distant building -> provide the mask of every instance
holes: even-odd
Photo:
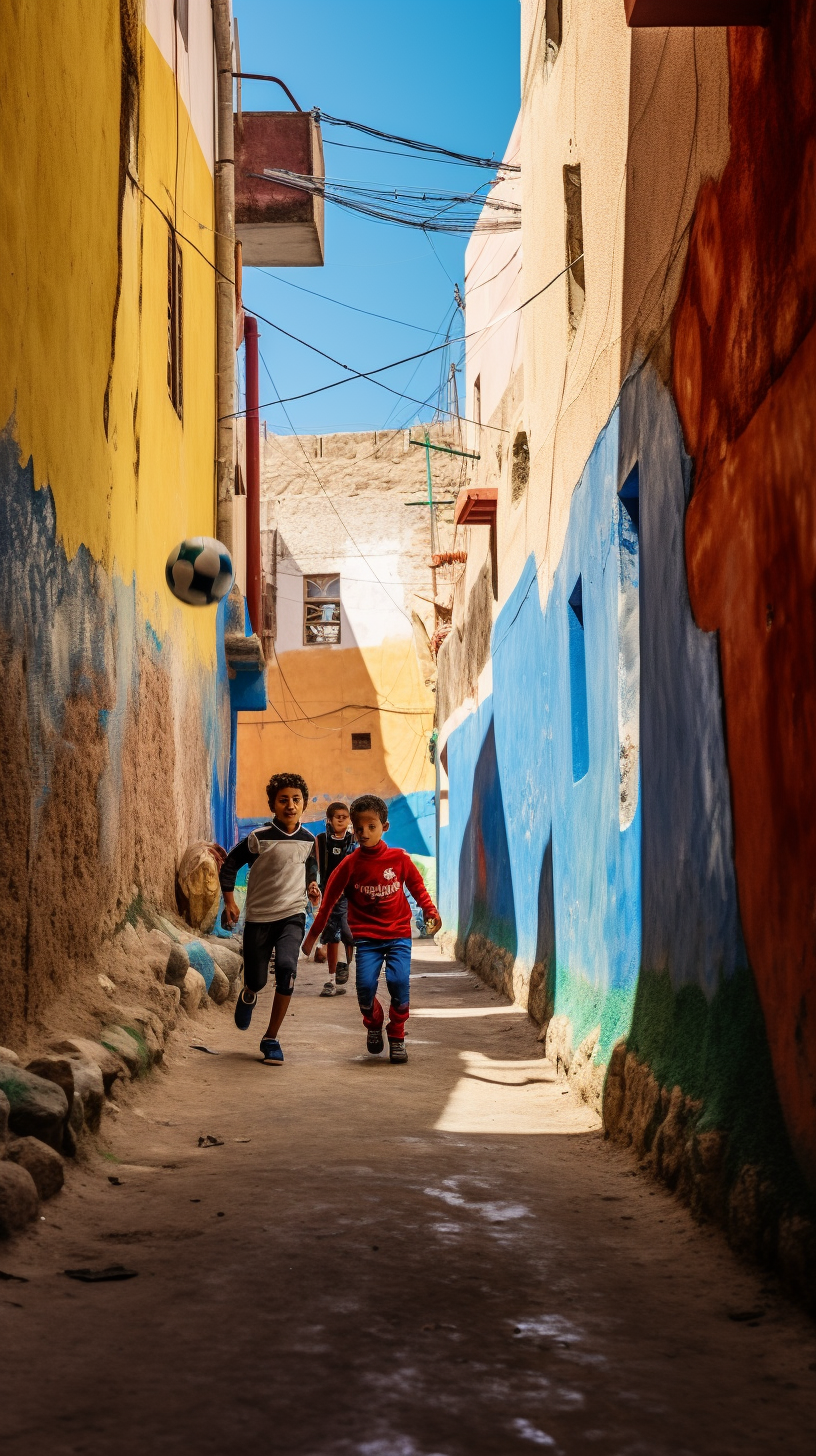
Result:
[[[435,856],[434,771],[428,751],[434,721],[436,668],[429,641],[449,618],[453,579],[463,564],[432,566],[425,449],[408,441],[424,441],[423,427],[406,430],[296,437],[261,434],[261,460],[263,565],[267,597],[267,709],[241,713],[238,726],[238,816],[242,827],[268,816],[264,786],[272,772],[286,768],[304,774],[311,791],[306,822],[320,828],[328,802],[373,791],[390,805],[389,841],[421,856]],[[452,501],[462,472],[462,459],[431,451],[433,497]],[[452,541],[452,504],[438,509],[439,546]],[[461,444],[452,428],[436,425],[429,428],[429,441],[443,447]]]

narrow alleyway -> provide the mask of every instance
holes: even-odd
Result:
[[[353,993],[332,1002],[317,998],[322,968],[304,964],[285,1037],[286,1068],[262,1069],[225,1013],[207,1039],[219,1056],[194,1051],[188,1023],[164,1073],[129,1091],[129,1103],[106,1121],[111,1161],[77,1169],[34,1231],[3,1251],[1,1268],[29,1280],[1,1282],[0,1431],[4,1456],[163,1452],[233,1453],[251,1446],[308,1456],[506,1456],[531,1449],[680,1456],[812,1452],[816,1417],[816,1331],[759,1272],[739,1265],[717,1232],[696,1226],[678,1202],[635,1171],[630,1155],[604,1143],[595,1118],[555,1080],[528,1019],[430,947],[416,950],[410,1065],[403,1069],[365,1056]],[[139,1272],[130,1282],[82,1285],[63,1277],[64,1268],[116,1262]]]

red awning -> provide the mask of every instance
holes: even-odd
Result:
[[[492,525],[496,521],[498,488],[483,487],[461,490],[457,498],[454,520],[456,525]]]

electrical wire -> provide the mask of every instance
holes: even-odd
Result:
[[[340,142],[323,136],[322,141],[324,146],[336,147],[379,155],[393,156],[407,160],[424,161],[441,165],[462,166],[463,162],[428,153],[421,155],[415,155],[410,151],[397,151],[387,148],[376,148]],[[495,164],[499,170],[504,169],[508,164],[503,162]]]
[[[431,192],[427,189],[375,188],[341,180],[296,173],[284,169],[266,168],[262,173],[250,172],[246,176],[311,195],[374,220],[417,230],[461,236],[518,231],[521,226],[521,207],[513,202],[481,197],[478,191],[470,194]],[[485,210],[506,216],[485,217]]]
[[[265,268],[257,268],[253,271],[261,273],[280,283],[354,312],[402,326],[434,336],[440,332],[438,330],[433,331],[425,327],[387,316],[349,304],[292,282]]]
[[[503,169],[514,172],[520,172],[520,166],[456,151],[433,144],[403,137],[398,135],[379,130],[361,123],[332,116],[318,108],[314,108],[313,113],[316,120],[330,126],[344,127],[406,147],[412,150],[453,159],[461,164],[469,165],[491,170]]]
[[[329,390],[356,379],[374,380],[375,375],[428,356],[450,346],[451,342],[464,342],[495,327],[534,302],[560,279],[572,270],[585,256],[581,253],[531,296],[506,314],[498,317],[482,328],[461,336],[456,341],[446,340],[442,344],[430,346],[423,351],[370,371],[354,371],[347,365],[260,315],[255,315],[272,328],[348,371],[346,377],[294,396],[284,397],[259,405],[259,409],[269,408],[276,404],[285,405]],[[461,416],[462,422],[475,424],[484,429],[490,429],[503,433],[510,433],[505,429]],[[246,409],[233,412],[221,418],[238,418],[246,414]],[[423,402],[401,394],[408,401],[422,406]],[[441,410],[443,414],[452,415],[449,410]]]

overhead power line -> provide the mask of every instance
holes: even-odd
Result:
[[[282,168],[265,168],[263,173],[247,173],[253,178],[319,197],[327,202],[377,220],[423,231],[465,236],[518,230],[521,225],[521,207],[516,203],[499,198],[483,197],[480,189],[469,194],[414,188],[386,188],[360,185],[341,180],[296,173]]]
[[[392,323],[434,336],[438,334],[440,330],[434,330],[408,322],[358,307],[307,288],[282,277],[268,269],[258,267],[255,271],[262,273],[276,281],[297,290],[357,313]]]
[[[514,308],[492,320],[482,328],[454,339],[447,339],[441,344],[433,345],[415,354],[368,371],[356,371],[349,366],[259,314],[255,314],[262,322],[347,371],[343,377],[326,385],[317,387],[294,396],[281,397],[258,406],[262,409],[278,404],[282,405],[321,393],[357,379],[363,379],[382,384],[375,376],[386,371],[423,358],[487,332],[521,311],[550,289],[557,281],[571,271],[585,256],[582,252],[532,295]],[[462,422],[477,424],[482,428],[508,433],[507,429],[462,417]],[[424,404],[399,391],[388,389],[393,393],[398,393],[410,403]],[[236,418],[244,415],[246,410],[238,410],[224,418]],[[446,410],[440,410],[445,414],[451,414]]]
[[[429,143],[393,134],[353,121],[332,116],[318,108],[314,108],[313,113],[315,119],[327,125],[347,128],[423,153],[450,158],[459,163],[495,171],[500,170],[516,173],[522,171],[518,165],[497,160],[493,157],[487,158],[460,152]]]

